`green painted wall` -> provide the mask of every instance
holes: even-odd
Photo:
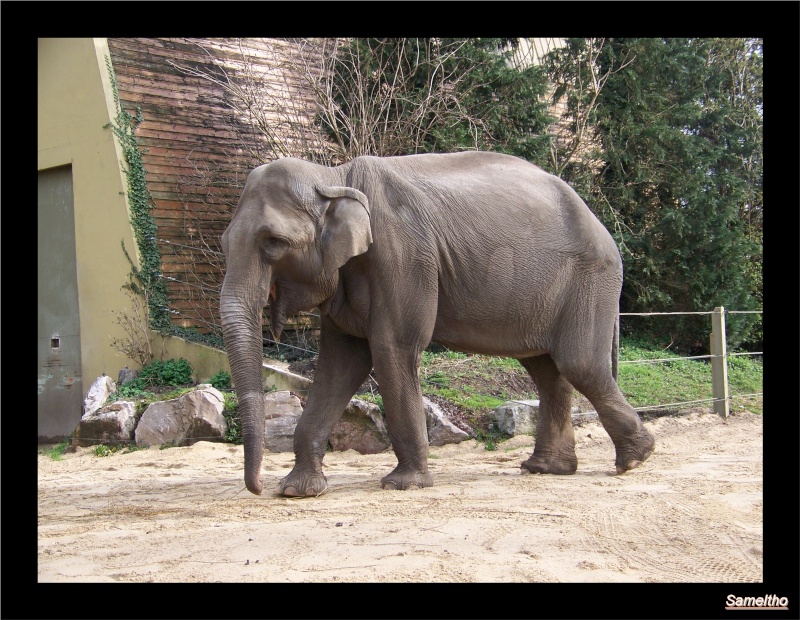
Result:
[[[81,349],[82,379],[86,388],[104,372],[113,378],[128,361],[110,347],[111,337],[122,335],[112,312],[131,304],[120,288],[127,280],[129,266],[121,250],[121,240],[135,257],[135,248],[124,191],[126,183],[120,162],[120,152],[110,129],[105,127],[115,113],[105,58],[108,52],[105,39],[38,39],[38,170],[43,170],[68,164],[72,165],[72,174]]]
[[[106,39],[76,38],[64,39],[38,39],[38,171],[71,165],[74,209],[74,227],[82,381],[83,391],[87,391],[96,378],[105,373],[115,380],[122,367],[138,368],[137,364],[112,348],[112,339],[126,336],[113,315],[131,306],[130,299],[120,288],[127,282],[130,267],[121,249],[123,241],[133,259],[138,259],[125,193],[127,184],[123,169],[122,154],[110,128],[105,127],[116,115],[111,84],[106,64],[109,53]],[[175,338],[163,338],[155,333],[153,350],[156,359],[185,358],[191,363],[199,379],[206,379],[220,370],[229,370],[226,353]],[[307,380],[264,364],[264,386],[298,390],[307,388]],[[64,402],[67,407],[74,408],[76,404]],[[42,260],[48,259],[46,248]]]

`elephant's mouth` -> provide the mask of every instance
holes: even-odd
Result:
[[[281,291],[277,281],[273,281],[270,287],[269,293],[270,307],[270,327],[273,338],[276,342],[280,341],[280,337],[286,320],[286,313],[284,305],[282,301]]]
[[[288,318],[298,312],[311,309],[318,306],[324,299],[317,287],[310,284],[301,285],[291,280],[272,280],[268,290],[269,313],[272,333],[274,340],[278,341]]]

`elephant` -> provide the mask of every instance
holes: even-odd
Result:
[[[250,170],[232,219],[220,239],[227,264],[219,299],[223,336],[239,404],[244,447],[244,476],[247,489],[257,495],[263,490],[260,472],[264,449],[262,362],[262,312],[269,303],[270,326],[277,341],[289,315],[319,307],[321,318],[319,349],[314,380],[293,437],[294,467],[278,484],[276,494],[293,497],[316,496],[328,489],[322,466],[329,436],[351,398],[373,369],[380,387],[388,431],[398,465],[380,481],[383,489],[423,488],[434,484],[427,462],[429,448],[419,374],[422,353],[432,341],[463,352],[517,358],[533,380],[541,404],[532,456],[520,464],[523,473],[574,474],[578,464],[570,412],[573,387],[590,399],[615,446],[617,474],[640,466],[654,451],[655,440],[617,386],[609,361],[617,335],[622,276],[622,259],[613,237],[567,183],[523,159],[495,152],[469,151],[385,157],[360,156],[338,166],[324,166],[297,158],[281,158]]]

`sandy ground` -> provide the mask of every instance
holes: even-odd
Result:
[[[430,449],[430,466],[435,478],[435,487],[404,492],[381,491],[378,480],[396,464],[393,453],[364,456],[351,451],[327,454],[325,467],[331,489],[318,498],[290,499],[273,494],[278,481],[292,467],[293,455],[266,453],[263,468],[264,494],[258,498],[243,489],[243,452],[241,446],[201,442],[191,447],[145,450],[99,458],[87,447],[58,461],[38,455],[38,582],[762,582],[762,417],[747,413],[735,414],[726,422],[709,412],[695,412],[646,422],[657,438],[657,450],[641,469],[614,476],[613,447],[605,431],[596,422],[577,426],[579,470],[574,476],[521,475],[519,465],[531,452],[532,437],[519,436],[489,452],[476,441]]]

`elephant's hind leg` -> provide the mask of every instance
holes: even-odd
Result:
[[[616,454],[615,465],[618,475],[640,466],[653,452],[655,447],[655,438],[642,424],[638,415],[625,398],[612,380],[607,390],[597,394],[583,392],[592,403],[597,411],[601,422],[615,444]]]
[[[535,446],[532,456],[520,465],[523,470],[531,473],[574,474],[578,463],[575,451],[575,442],[570,410],[571,408],[573,387],[560,373],[549,354],[519,360],[530,375],[536,387],[540,402],[539,415],[536,430]]]
[[[600,421],[614,443],[616,451],[616,469],[619,474],[639,466],[654,452],[655,438],[642,424],[638,414],[627,401],[610,374],[610,368],[605,363],[578,370],[561,368],[564,373],[578,390],[588,398],[597,411]]]

